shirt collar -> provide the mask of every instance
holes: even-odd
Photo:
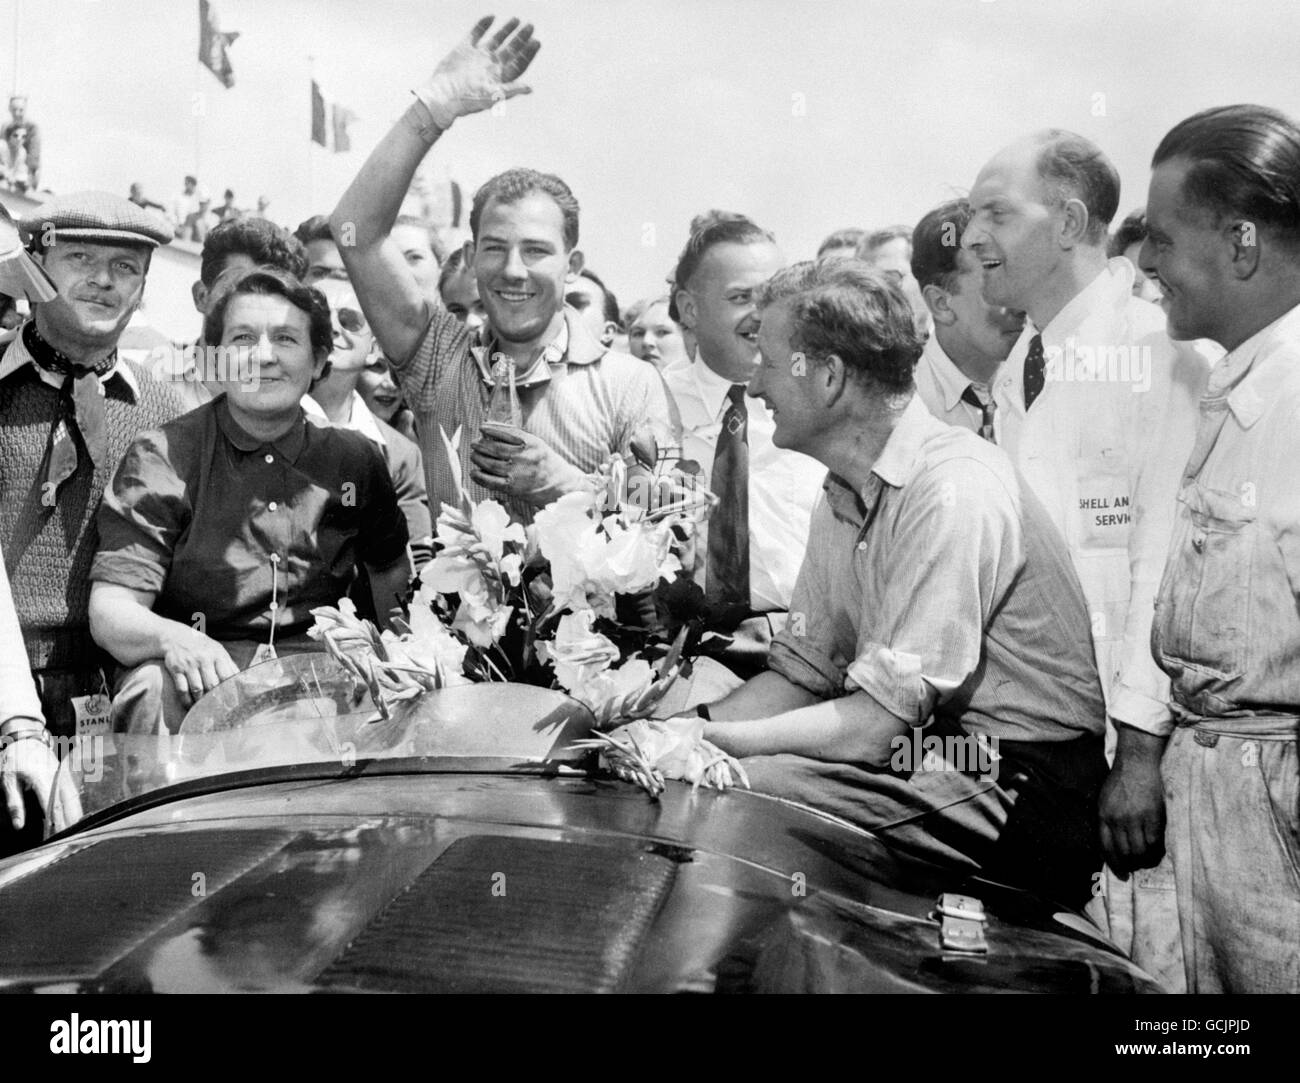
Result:
[[[21,327],[0,339],[3,355],[0,359],[0,380],[6,379],[26,365],[33,365],[43,381],[53,387],[61,387],[64,381],[56,375],[47,373],[36,365],[22,338]],[[134,403],[140,400],[140,388],[135,372],[121,356],[108,372],[99,377],[102,388],[113,378],[119,378],[126,386]]]
[[[923,356],[929,359],[941,394],[946,412],[955,409],[966,389],[975,382],[965,375],[948,356],[932,331],[931,335],[925,347]],[[984,388],[988,385],[976,385]]]
[[[1098,313],[1110,314],[1123,306],[1131,296],[1134,273],[1132,264],[1121,256],[1108,259],[1106,266],[1050,320],[1045,328],[1039,329],[1045,348],[1049,346],[1064,347],[1068,339],[1085,330],[1088,320]]]
[[[521,388],[549,382],[553,369],[563,365],[587,365],[599,360],[607,350],[585,328],[577,311],[566,304],[563,310],[564,318],[556,335],[549,344],[542,349],[525,370],[516,374],[516,386]],[[470,353],[487,387],[493,387],[491,358],[496,344],[489,325],[484,323],[471,338]]]
[[[307,423],[305,413],[300,409],[299,415],[294,424],[287,432],[277,439],[268,443],[247,432],[235,420],[229,410],[227,397],[224,393],[213,401],[218,424],[224,436],[236,449],[246,454],[260,451],[268,446],[290,462],[294,464],[305,447]]]
[[[369,410],[359,392],[353,390],[351,397],[349,422],[338,423],[336,427],[353,430],[365,436],[374,443],[382,447],[386,445],[386,441],[373,413]],[[334,424],[330,422],[324,410],[310,394],[302,399],[302,407],[309,420],[327,426]]]
[[[922,453],[922,446],[936,427],[948,428],[932,416],[915,393],[899,418],[885,445],[873,466],[868,482],[861,493],[854,492],[842,478],[834,474],[828,474],[824,487],[831,508],[838,518],[860,526],[865,518],[865,510],[874,506],[883,485],[901,489],[914,474]]]
[[[697,395],[705,407],[711,419],[716,420],[722,416],[726,409],[730,390],[736,382],[721,376],[702,360],[697,347],[695,356],[690,365],[691,374],[695,384]]]
[[[1276,348],[1288,344],[1300,344],[1300,305],[1297,305],[1228,353],[1211,371],[1207,397],[1214,398],[1226,395],[1228,405],[1243,428],[1250,428],[1276,399],[1276,390],[1279,384],[1294,376],[1295,361],[1290,352]]]

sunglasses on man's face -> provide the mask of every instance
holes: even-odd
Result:
[[[344,306],[333,310],[338,326],[344,331],[355,334],[365,332],[368,328],[368,324],[362,312],[357,309]]]

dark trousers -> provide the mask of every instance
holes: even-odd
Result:
[[[985,775],[959,769],[945,758],[905,772],[853,764],[830,763],[791,755],[752,757],[743,761],[753,789],[799,801],[858,824],[898,850],[1024,888],[1079,909],[1091,898],[1094,874],[1101,869],[1097,807],[1100,788],[1107,772],[1101,737],[1086,736],[1062,742],[999,741],[996,771]],[[924,733],[941,737],[961,732],[934,722]]]

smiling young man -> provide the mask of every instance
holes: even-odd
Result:
[[[1153,767],[1148,757],[1127,755],[1169,722],[1168,679],[1153,663],[1149,647],[1154,601],[1169,544],[1180,473],[1191,445],[1207,367],[1194,352],[1173,347],[1160,309],[1132,295],[1133,270],[1127,260],[1106,258],[1107,228],[1119,205],[1119,175],[1097,145],[1071,132],[1050,129],[1020,140],[999,151],[980,171],[969,198],[975,214],[963,237],[984,268],[984,298],[991,304],[1024,310],[1030,322],[994,384],[1000,440],[1064,537],[1088,602],[1095,647],[1116,751],[1115,766],[1103,793],[1102,830],[1108,865],[1121,880],[1110,880],[1105,898],[1113,938],[1167,987],[1178,990],[1183,982],[1170,865],[1162,860],[1161,811],[1145,799]],[[1125,885],[1131,871],[1155,867]]]
[[[704,592],[710,626],[731,639],[718,658],[745,677],[762,668],[773,633],[782,628],[808,537],[809,521],[825,475],[824,466],[809,457],[773,444],[774,419],[768,407],[745,394],[759,361],[756,293],[785,263],[772,235],[744,215],[714,210],[693,219],[690,235],[673,273],[673,313],[694,336],[697,351],[690,363],[665,370],[663,376],[681,416],[683,457],[699,464],[701,476],[720,502],[695,537],[693,566],[685,569]]]
[[[952,200],[930,211],[914,229],[911,269],[932,319],[932,330],[915,372],[918,395],[934,415],[945,422],[967,428],[996,443],[996,406],[992,397],[992,386],[1003,361],[1021,335],[1025,321],[1023,313],[990,304],[982,297],[983,269],[973,253],[961,247],[960,239],[973,214],[967,200]]]
[[[384,460],[372,443],[356,433],[308,423],[300,402],[327,365],[333,339],[328,308],[320,294],[278,270],[255,268],[236,277],[215,299],[205,319],[204,342],[237,351],[257,380],[228,382],[219,397],[155,431],[143,432],[127,449],[98,515],[100,541],[91,572],[90,622],[96,641],[120,662],[112,706],[113,727],[121,732],[175,733],[191,705],[236,670],[273,655],[320,649],[307,635],[314,607],[337,605],[363,567],[378,599],[404,594],[410,579],[406,528]]]
[[[429,496],[434,505],[459,500],[443,439],[461,430],[458,457],[471,499],[499,498],[517,520],[528,522],[537,510],[567,492],[593,484],[588,477],[615,452],[673,441],[667,396],[657,372],[629,356],[607,351],[583,326],[578,314],[564,305],[564,296],[581,269],[577,200],[558,176],[514,168],[487,181],[475,195],[469,217],[473,240],[465,249],[489,322],[476,334],[424,294],[392,235],[401,202],[423,157],[454,121],[529,90],[515,83],[539,48],[530,28],[512,19],[493,35],[489,16],[441,62],[404,116],[377,146],[331,216],[331,224],[357,295],[416,417],[430,483]],[[522,429],[479,431],[488,411],[496,361],[507,357],[514,362],[523,417]]]
[[[1277,111],[1252,104],[1210,108],[1174,126],[1155,150],[1147,209],[1148,236],[1139,259],[1167,297],[1170,331],[1181,339],[1209,338],[1230,352],[1215,366],[1200,405],[1199,425],[1182,479],[1172,544],[1157,602],[1151,649],[1172,681],[1173,721],[1152,733],[1139,753],[1156,764],[1145,772],[1148,805],[1166,807],[1189,991],[1300,993],[1300,768],[1297,753],[1300,719],[1300,428],[1300,125]]]
[[[116,353],[118,340],[141,301],[152,250],[172,237],[165,220],[107,192],[63,195],[42,206],[23,222],[39,261],[59,291],[58,298],[34,305],[33,316],[3,349],[0,372],[0,538],[28,653],[50,731],[59,736],[72,736],[78,711],[103,688],[102,657],[91,638],[88,618],[89,574],[94,553],[94,515],[117,462],[140,430],[160,426],[183,411],[174,392]]]
[[[768,670],[705,710],[704,737],[743,761],[754,788],[826,809],[914,852],[972,867],[1075,904],[1087,898],[1097,862],[1096,798],[1106,768],[1102,752],[1103,708],[1082,595],[1059,536],[1002,451],[969,431],[937,421],[914,395],[913,370],[923,344],[901,287],[855,260],[801,263],[778,273],[759,293],[761,362],[748,387],[772,409],[775,446],[807,453],[830,470],[790,605],[792,620],[773,642]],[[899,760],[921,727],[927,735],[980,737],[996,750],[998,772],[966,772],[951,762]]]

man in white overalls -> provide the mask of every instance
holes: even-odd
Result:
[[[975,216],[962,239],[983,264],[985,301],[1027,312],[1029,322],[993,386],[1002,444],[1067,541],[1088,605],[1109,720],[1108,747],[1118,758],[1102,796],[1102,841],[1111,871],[1101,880],[1112,937],[1141,965],[1171,989],[1182,989],[1183,976],[1171,871],[1163,856],[1163,803],[1150,800],[1149,772],[1159,772],[1159,759],[1123,755],[1130,745],[1140,747],[1169,720],[1168,681],[1154,664],[1149,649],[1153,604],[1168,546],[1178,479],[1195,431],[1198,397],[1207,377],[1204,362],[1170,341],[1163,312],[1132,295],[1132,264],[1106,256],[1107,228],[1119,205],[1119,174],[1098,147],[1074,133],[1051,129],[1015,142],[995,155],[980,172],[970,197]],[[1129,873],[1148,867],[1128,886]]]

